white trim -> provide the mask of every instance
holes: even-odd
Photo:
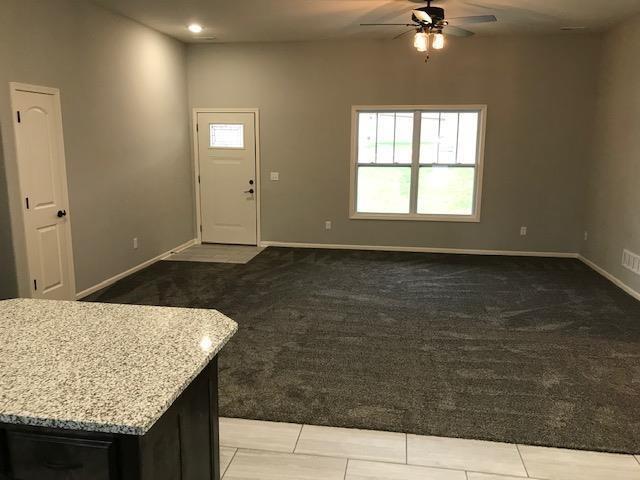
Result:
[[[486,108],[487,104],[472,104],[424,105],[401,104],[399,105],[355,105],[351,107],[360,111],[368,111],[372,112],[385,111],[408,110],[422,110],[445,111],[477,111]]]
[[[161,256],[160,260],[164,260],[174,254],[179,253],[193,246],[198,244],[197,240],[193,239],[186,242],[172,249]]]
[[[630,295],[636,299],[640,301],[640,292],[635,290],[613,275],[608,272],[603,268],[599,266],[592,261],[581,255],[578,255],[578,259],[611,282]]]
[[[439,253],[452,254],[475,255],[508,256],[537,257],[560,258],[579,258],[579,254],[566,252],[547,252],[525,251],[497,250],[469,249],[440,248],[436,247],[418,247],[396,246],[384,246],[341,244],[298,243],[297,243],[298,242],[292,242],[262,241],[260,247],[279,247],[302,248],[332,249],[343,250],[391,251],[423,253]]]
[[[255,164],[256,176],[256,237],[257,245],[261,245],[261,193],[262,189],[261,180],[260,157],[260,109],[256,108],[192,108],[193,153],[194,179],[194,186],[196,218],[196,240],[198,244],[202,244],[201,221],[201,199],[199,191],[199,183],[198,179],[200,174],[199,163],[199,154],[198,131],[196,127],[198,123],[198,114],[203,113],[253,113],[255,116],[255,132],[256,166]]]
[[[165,259],[174,253],[178,253],[198,243],[196,239],[192,239],[187,242],[142,263],[95,285],[76,294],[76,300],[79,300],[87,296],[111,285],[118,281],[143,269],[161,260]]]
[[[39,86],[17,82],[9,82],[10,92],[10,100],[13,122],[14,145],[17,170],[17,182],[20,195],[20,205],[26,196],[18,151],[18,125],[15,113],[18,109],[16,105],[16,95],[19,91],[53,96],[55,100],[55,112],[58,129],[57,133],[60,141],[58,154],[61,162],[60,168],[63,178],[61,195],[63,207],[66,206],[67,214],[65,221],[67,225],[67,238],[66,247],[69,266],[69,281],[71,288],[71,295],[77,295],[77,290],[75,274],[75,264],[73,248],[72,222],[73,212],[70,205],[68,191],[68,181],[62,111],[61,94],[59,89],[45,86]],[[34,292],[31,287],[31,277],[29,252],[26,246],[28,237],[27,226],[25,219],[26,212],[21,206],[19,211],[21,216],[21,220],[24,237],[26,257],[25,270],[26,275],[29,279],[27,283],[29,285],[28,296],[33,296]],[[18,277],[19,290],[22,290],[21,281]],[[19,270],[16,275],[20,277]],[[7,178],[11,183],[11,177]]]
[[[484,168],[487,116],[488,108],[486,104],[468,104],[464,105],[386,105],[382,106],[372,105],[352,105],[351,118],[350,188],[349,201],[349,218],[356,220],[394,220],[417,221],[479,223],[481,218],[482,196]],[[441,215],[412,213],[406,214],[358,213],[356,207],[357,181],[357,113],[368,111],[374,112],[387,111],[430,111],[479,112],[477,148],[477,162],[474,166],[476,171],[474,186],[473,215]],[[412,163],[412,189],[417,188],[413,179],[416,174],[416,138],[414,138],[414,157]],[[400,167],[409,165],[397,165]]]
[[[435,215],[413,214],[409,214],[359,213],[350,214],[350,219],[365,220],[376,220],[399,221],[425,221],[471,223],[479,223],[480,219],[473,216],[459,215]]]

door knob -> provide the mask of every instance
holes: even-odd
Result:
[[[65,217],[67,214],[66,210],[59,210],[57,213],[57,217],[60,218]]]

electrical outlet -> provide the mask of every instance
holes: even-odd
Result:
[[[332,228],[332,222],[330,221],[325,221],[325,230],[331,230]]]
[[[520,230],[520,235],[522,236],[526,236],[527,234],[527,230],[528,230],[526,226],[522,226]]]
[[[279,172],[271,172],[270,175],[270,180],[273,181],[279,181]]]
[[[139,243],[138,244],[138,239],[139,238],[135,237],[133,239],[133,247],[134,249],[138,249]]]

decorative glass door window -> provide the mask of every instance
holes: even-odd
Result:
[[[465,108],[440,108],[421,107],[389,110],[382,107],[369,109],[354,108],[354,147],[352,169],[352,218],[374,218],[459,221],[479,221],[479,216],[485,116],[486,106]]]
[[[242,149],[244,149],[244,124],[210,124],[210,148]]]

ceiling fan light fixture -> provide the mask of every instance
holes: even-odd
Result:
[[[460,37],[468,37],[473,36],[474,32],[458,26],[458,25],[492,23],[498,20],[495,15],[477,15],[451,18],[446,16],[445,8],[431,6],[432,0],[408,0],[415,3],[427,3],[427,5],[412,10],[411,19],[406,23],[362,23],[361,26],[368,26],[411,27],[393,37],[394,40],[403,37],[416,31],[413,45],[418,51],[427,53],[427,61],[429,57],[429,49],[440,50],[445,48],[446,40],[444,34]]]
[[[434,49],[439,50],[443,49],[445,45],[445,38],[443,33],[442,32],[438,32],[434,34],[432,46]]]
[[[418,31],[414,38],[414,46],[418,52],[427,52],[429,45],[429,39],[428,34],[423,31]]]

